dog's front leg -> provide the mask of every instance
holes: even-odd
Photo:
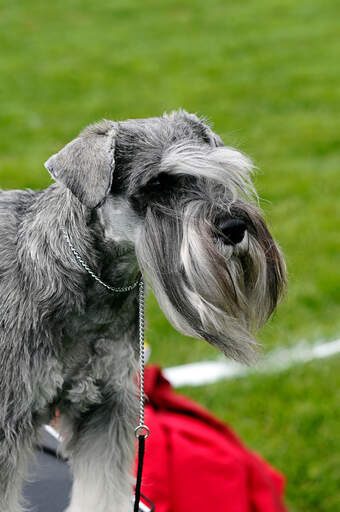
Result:
[[[114,400],[96,406],[73,421],[71,438],[66,439],[65,454],[69,457],[74,479],[71,502],[66,512],[129,512],[133,509],[131,504],[132,490],[132,468],[135,449],[134,429],[136,420],[135,394],[130,394],[125,391],[117,394]],[[61,423],[63,431],[70,422],[70,414],[68,413]]]
[[[5,429],[0,428],[0,512],[20,512],[24,510],[23,505],[23,500],[21,492],[22,488],[22,482],[26,472],[27,461],[33,453],[33,445],[36,435],[36,429],[34,428],[31,416],[28,414],[15,423],[13,421],[13,426],[6,425]]]

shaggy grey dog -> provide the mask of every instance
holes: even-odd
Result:
[[[138,289],[119,295],[108,291],[89,275],[75,258],[63,235],[63,229],[80,255],[103,281],[115,287],[127,286],[137,280],[140,272],[150,284],[167,318],[183,334],[204,339],[232,358],[247,362],[251,360],[255,343],[250,332],[262,325],[274,310],[285,282],[285,269],[283,259],[256,206],[256,195],[250,179],[251,163],[247,157],[225,145],[203,120],[184,111],[177,111],[163,117],[120,122],[102,121],[88,128],[44,164],[56,182],[43,191],[20,190],[0,191],[0,512],[18,512],[23,510],[20,495],[21,483],[38,429],[52,418],[56,407],[60,412],[60,429],[65,438],[64,451],[72,466],[74,483],[69,512],[125,512],[131,509],[132,478],[131,469],[135,449],[134,432],[138,415],[138,400],[135,385],[136,362],[138,358]]]

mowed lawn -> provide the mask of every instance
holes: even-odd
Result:
[[[340,51],[339,28],[340,4],[332,0],[192,1],[82,0],[61,0],[52,4],[25,0],[0,5],[0,188],[43,187],[51,183],[42,163],[77,134],[84,125],[104,117],[114,119],[154,116],[179,107],[208,116],[225,141],[250,155],[258,168],[256,182],[268,222],[286,255],[289,273],[288,296],[269,324],[258,336],[265,351],[278,346],[292,346],[299,341],[331,340],[340,336],[340,205],[340,142]],[[311,363],[271,376],[253,376],[184,391],[229,423],[250,447],[256,449],[287,475],[287,501],[291,511],[340,511],[340,357]],[[151,296],[148,309],[148,339],[152,346],[152,361],[164,366],[215,358],[218,354],[203,342],[184,338],[169,326]]]

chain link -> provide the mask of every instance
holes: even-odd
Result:
[[[148,437],[149,433],[149,429],[145,426],[144,421],[145,396],[144,389],[144,369],[145,365],[144,342],[144,326],[145,328],[144,319],[145,315],[144,306],[144,284],[143,280],[140,280],[139,285],[139,340],[140,362],[140,413],[139,424],[135,431],[136,438],[140,435],[145,435],[143,436]]]
[[[137,287],[142,280],[139,279],[132,284],[125,287],[113,287],[107,284],[100,279],[90,268],[82,258],[75,248],[71,242],[67,232],[63,229],[62,231],[67,243],[75,257],[82,267],[99,283],[107,289],[113,292],[121,293],[131,291]]]
[[[145,394],[144,393],[144,368],[145,364],[144,343],[144,330],[145,324],[144,320],[145,314],[145,307],[144,284],[142,277],[132,284],[124,287],[112,287],[104,282],[93,272],[74,247],[65,229],[61,229],[67,243],[70,249],[81,266],[100,284],[107,289],[115,293],[120,293],[132,291],[134,289],[139,285],[139,347],[140,383],[139,381],[140,393],[139,420],[139,424],[135,430],[135,435],[137,438],[140,436],[148,437],[149,433],[149,429],[144,423]]]

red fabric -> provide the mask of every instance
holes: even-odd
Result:
[[[151,366],[146,369],[145,382],[145,391],[148,398],[146,409],[146,423],[152,432],[146,442],[142,487],[142,493],[154,503],[156,512],[287,512],[282,500],[284,490],[284,477],[257,455],[245,448],[230,428],[215,418],[199,405],[173,391],[169,383],[162,375],[158,367]]]

